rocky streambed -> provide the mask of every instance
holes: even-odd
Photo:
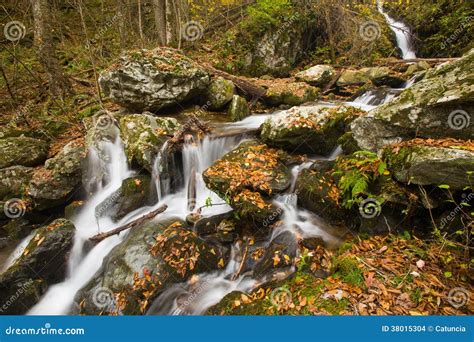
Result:
[[[249,110],[249,103],[256,101],[228,78],[218,77],[172,48],[128,52],[115,64],[100,75],[100,86],[110,101],[123,107],[118,111],[104,110],[85,120],[86,135],[67,144],[54,155],[48,155],[48,142],[18,130],[2,129],[0,143],[1,245],[18,247],[4,263],[0,281],[0,302],[6,302],[19,291],[26,294],[3,311],[10,314],[203,314],[212,310],[228,294],[255,292],[261,285],[280,281],[294,273],[304,253],[337,249],[347,238],[367,233],[372,236],[409,231],[427,237],[436,234],[453,236],[454,244],[471,245],[458,231],[472,226],[472,215],[465,211],[452,212],[471,201],[474,164],[473,130],[474,94],[473,74],[474,50],[457,60],[431,68],[413,63],[405,73],[382,67],[343,71],[334,84],[337,99],[322,99],[322,90],[338,73],[332,66],[314,66],[290,79],[252,80],[266,90],[256,108],[263,111]],[[89,238],[137,221],[141,224],[94,244]],[[314,277],[326,278],[333,270],[324,267],[308,270]],[[166,204],[167,211],[148,221],[140,218]],[[404,83],[414,75],[413,84]]]

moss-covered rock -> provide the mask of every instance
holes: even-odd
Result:
[[[44,162],[47,156],[48,146],[46,142],[38,139],[21,136],[19,137],[15,137],[0,139],[0,169],[15,165],[28,166],[36,166]]]
[[[115,222],[119,220],[131,212],[141,207],[154,204],[157,199],[156,192],[151,182],[151,177],[147,175],[140,175],[124,179],[120,188],[112,194],[96,207],[96,217],[109,216]]]
[[[189,229],[184,222],[177,219],[168,219],[160,222],[148,223],[141,227],[131,230],[123,242],[114,248],[104,261],[101,268],[94,277],[76,296],[76,301],[81,314],[116,314],[135,315],[144,314],[154,300],[161,292],[172,284],[185,281],[194,274],[215,270],[225,265],[224,257],[218,248],[199,239],[196,234]]]
[[[256,222],[262,222],[272,216],[276,209],[269,200],[269,196],[284,191],[290,186],[291,178],[290,171],[287,166],[290,162],[288,155],[283,151],[270,148],[266,145],[254,140],[243,142],[236,148],[217,161],[203,173],[203,178],[208,188],[217,193],[220,197],[225,199],[236,211],[242,218],[250,218]]]
[[[249,105],[248,104],[246,99],[238,95],[233,95],[232,100],[229,106],[228,110],[228,114],[231,120],[234,121],[239,121],[245,118],[250,115]]]
[[[124,115],[120,120],[120,129],[125,148],[126,155],[130,162],[135,162],[146,169],[151,173],[155,159],[165,142],[169,139],[169,135],[173,134],[181,127],[176,119],[165,117],[158,117],[147,114]]]
[[[44,166],[35,171],[28,186],[28,195],[32,197],[35,203],[37,209],[41,210],[63,204],[81,183],[82,177],[82,164],[86,157],[86,153],[83,139],[79,139],[69,143],[55,156],[47,160]]]
[[[377,86],[381,86],[385,85],[390,86],[395,88],[402,86],[405,81],[402,76],[397,74],[392,71],[387,67],[372,67],[368,68],[364,68],[356,70],[347,70],[343,71],[336,84],[341,87],[348,86],[359,85],[363,85],[370,82]]]
[[[49,286],[64,279],[67,268],[67,258],[73,244],[74,239],[75,227],[70,221],[63,219],[59,219],[54,221],[49,225],[38,229],[34,237],[25,249],[23,253],[10,268],[0,275],[0,302],[3,314],[23,314],[35,304],[46,291]]]
[[[448,137],[464,139],[470,139],[474,134],[474,126],[471,122],[471,116],[474,111],[474,49],[472,51],[460,59],[450,63],[446,63],[434,69],[429,70],[425,78],[404,91],[395,99],[371,111],[366,115],[354,121],[351,125],[353,135],[361,149],[377,151],[389,144],[418,137],[427,138],[443,138]]]
[[[295,75],[295,78],[299,81],[303,81],[315,86],[319,87],[323,87],[327,85],[332,79],[336,75],[336,70],[332,66],[328,65],[316,65],[306,70],[300,72]]]
[[[272,146],[282,148],[291,152],[299,152],[323,155],[327,155],[332,152],[337,145],[338,138],[344,134],[349,123],[364,112],[352,107],[326,107],[318,105],[316,106],[309,106],[295,107],[285,111],[273,115],[265,121],[261,128],[261,140]]]
[[[283,105],[290,106],[297,106],[307,102],[313,101],[317,99],[319,92],[319,88],[314,87],[304,82],[296,82],[292,79],[283,79],[284,81],[280,80],[264,82],[267,89],[263,99],[266,104],[274,107]]]
[[[2,199],[6,200],[10,198],[22,196],[31,178],[33,172],[33,168],[21,166],[12,166],[4,169],[0,169],[0,200]]]
[[[389,169],[397,180],[401,182],[422,185],[449,185],[451,189],[458,190],[472,186],[474,178],[474,152],[462,149],[462,146],[454,147],[425,146],[416,143],[410,144],[408,141],[406,146],[392,148],[388,146],[384,151],[384,155]]]
[[[232,81],[227,80],[221,77],[217,77],[211,81],[208,91],[207,97],[210,103],[209,109],[214,110],[222,110],[233,98],[234,94],[236,91],[235,87]]]
[[[165,107],[170,107],[191,100],[200,96],[205,96],[210,80],[209,74],[191,60],[183,55],[177,50],[170,48],[160,47],[153,50],[136,50],[130,51],[121,56],[117,63],[101,74],[99,81],[101,87],[105,95],[110,97],[113,101],[133,111],[138,112],[149,110],[155,111]]]

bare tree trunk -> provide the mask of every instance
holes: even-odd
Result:
[[[56,57],[56,52],[53,43],[50,18],[50,9],[48,5],[48,0],[31,0],[34,20],[34,26],[35,44],[38,50],[38,58],[44,70],[48,75],[49,83],[49,89],[52,95],[63,98],[68,94],[72,93],[72,89],[70,81],[64,74]]]
[[[119,32],[120,46],[122,50],[126,47],[126,29],[125,24],[127,16],[127,12],[126,10],[128,6],[126,1],[122,0],[118,0],[117,3],[117,11],[119,16],[118,25]]]
[[[142,48],[143,46],[143,42],[144,38],[143,33],[142,16],[141,6],[141,2],[142,1],[138,0],[138,15],[139,31],[141,43]]]
[[[158,43],[163,46],[167,45],[166,32],[167,32],[166,27],[167,23],[166,16],[166,0],[152,0],[152,3],[154,12],[156,31],[157,31]]]

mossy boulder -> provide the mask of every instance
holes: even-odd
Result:
[[[209,109],[214,110],[222,110],[228,103],[232,101],[234,94],[236,91],[235,87],[232,81],[224,79],[223,77],[217,77],[211,81],[208,91],[207,98],[209,102]]]
[[[126,155],[130,162],[135,162],[142,167],[151,172],[153,168],[153,164],[164,143],[169,139],[169,135],[173,135],[181,126],[176,119],[167,117],[158,117],[148,114],[133,114],[123,116],[120,120],[120,128],[121,134],[125,148]]]
[[[49,286],[61,281],[65,278],[67,269],[67,263],[68,255],[72,247],[74,240],[75,227],[70,221],[63,219],[58,219],[48,225],[38,229],[35,235],[16,262],[0,275],[0,302],[3,314],[23,314],[35,304],[39,301],[40,297],[44,294]],[[12,298],[18,298],[13,301]]]
[[[243,142],[236,148],[218,160],[203,173],[203,178],[208,188],[216,193],[222,198],[227,200],[240,216],[260,223],[272,216],[276,209],[269,199],[271,195],[285,191],[290,186],[291,178],[291,173],[288,166],[291,161],[288,155],[283,151],[271,148],[255,140]]]
[[[151,177],[147,175],[140,175],[128,178],[122,181],[121,187],[97,206],[95,211],[97,217],[108,216],[115,222],[121,219],[131,212],[141,207],[154,204],[157,199],[156,192],[153,185],[152,187]]]
[[[37,166],[44,162],[47,157],[48,145],[45,141],[38,139],[21,136],[15,137],[0,139],[0,169],[15,165],[28,166]]]
[[[359,85],[363,85],[372,82],[374,85],[379,86],[387,85],[395,88],[402,86],[405,80],[402,76],[397,74],[392,71],[387,67],[372,67],[368,68],[364,68],[356,70],[347,70],[343,71],[336,84],[341,87]]]
[[[299,152],[323,155],[327,155],[332,152],[337,145],[338,138],[344,134],[350,122],[358,116],[362,114],[360,110],[350,107],[343,106],[339,107],[326,107],[318,105],[314,106],[308,106],[294,107],[288,110],[280,112],[272,116],[265,121],[261,128],[261,136],[262,141],[274,147],[283,148],[291,152]]]
[[[0,169],[0,200],[2,199],[7,200],[11,198],[18,197],[22,196],[31,178],[34,169],[30,167],[18,166],[12,166],[4,169]]]
[[[288,106],[297,106],[307,102],[313,101],[317,99],[320,89],[310,85],[305,82],[296,82],[292,79],[284,79],[285,81],[276,80],[275,82],[271,81],[265,83],[267,90],[262,100],[268,105],[274,107],[283,105]]]
[[[246,99],[238,95],[233,95],[232,100],[229,106],[228,110],[228,114],[231,120],[234,121],[239,121],[245,118],[250,115],[250,112],[248,103]]]
[[[327,85],[332,79],[336,75],[336,70],[332,66],[328,65],[316,65],[305,70],[300,72],[295,75],[296,80],[305,82],[311,85],[319,87],[323,87]]]
[[[471,121],[474,110],[474,49],[472,51],[458,60],[441,65],[434,69],[429,70],[425,78],[404,91],[395,99],[370,111],[367,115],[355,120],[351,125],[353,136],[362,150],[378,151],[388,144],[412,139],[416,137],[425,138],[449,138],[470,139],[474,136],[474,126]]]
[[[90,282],[78,292],[75,299],[80,313],[89,315],[98,314],[114,314],[135,315],[144,314],[156,297],[165,289],[175,283],[183,282],[193,275],[214,270],[224,267],[225,262],[224,257],[218,248],[203,241],[181,221],[177,219],[165,219],[164,221],[147,223],[130,231],[124,241],[113,249],[104,261],[102,266]]]
[[[81,138],[71,142],[64,146],[56,156],[47,160],[44,166],[35,171],[28,186],[28,195],[32,197],[35,203],[36,208],[41,210],[63,204],[67,201],[77,187],[81,184],[82,178],[82,164],[86,156],[86,152],[84,142]]]
[[[460,190],[472,186],[474,178],[474,151],[464,149],[460,146],[448,147],[424,145],[417,143],[409,144],[408,141],[406,145],[399,147],[387,147],[384,151],[384,155],[389,169],[397,180],[401,182],[420,185],[448,185],[453,190]]]
[[[409,77],[411,77],[420,72],[426,71],[427,70],[431,68],[430,64],[424,61],[421,61],[416,63],[410,64],[405,72],[405,75]]]
[[[132,50],[122,55],[116,63],[100,75],[99,82],[103,92],[115,102],[125,107],[131,111],[140,112],[145,110],[156,111],[163,108],[173,106],[206,95],[207,88],[210,82],[209,74],[190,59],[181,54],[179,50],[164,47],[160,47],[153,50]]]

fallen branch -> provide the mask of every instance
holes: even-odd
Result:
[[[186,133],[190,131],[193,127],[197,128],[203,132],[203,133],[208,134],[211,132],[211,129],[200,120],[198,119],[196,115],[192,114],[191,113],[190,117],[172,137],[168,140],[167,149],[172,150],[175,146],[184,141],[184,137]]]
[[[245,242],[245,248],[244,253],[243,253],[241,262],[237,271],[232,277],[231,280],[233,281],[237,279],[241,273],[245,262],[249,247],[249,244],[247,240]]]
[[[417,58],[413,59],[405,59],[401,60],[387,59],[381,59],[382,62],[389,64],[401,64],[406,63],[406,64],[410,63],[421,62],[422,61],[430,63],[440,63],[454,61],[460,59],[458,58]]]
[[[94,243],[98,243],[107,238],[114,235],[118,234],[123,231],[129,229],[134,228],[141,225],[145,222],[152,219],[159,214],[163,212],[167,209],[167,205],[164,205],[149,213],[144,215],[137,219],[122,226],[112,230],[104,233],[100,233],[90,238],[89,240]]]

